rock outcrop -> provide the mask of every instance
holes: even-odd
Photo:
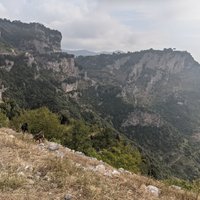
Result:
[[[40,53],[55,52],[61,51],[61,43],[62,36],[60,32],[58,31],[47,28],[43,25],[38,23],[30,23],[30,24],[19,22],[21,21],[11,21],[4,19],[0,19],[0,42],[3,42],[13,48],[17,49],[21,51],[38,52]]]

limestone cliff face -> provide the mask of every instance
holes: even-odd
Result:
[[[37,61],[39,64],[40,68],[53,71],[55,74],[59,74],[60,76],[60,80],[62,81],[67,77],[77,77],[78,75],[78,67],[76,67],[74,59],[74,56],[66,53],[58,52],[57,53],[43,54],[39,54],[35,56]]]
[[[127,119],[123,121],[122,127],[136,126],[140,125],[141,126],[150,126],[161,127],[164,123],[160,116],[157,114],[145,111],[146,112],[137,111],[133,111],[135,112],[131,112],[128,116]]]
[[[60,32],[56,30],[52,30],[39,23],[31,23],[29,24],[18,21],[11,21],[4,19],[5,20],[0,19],[0,54],[1,58],[0,63],[0,69],[6,70],[8,72],[12,71],[20,62],[24,65],[35,70],[34,79],[36,80],[47,74],[52,77],[53,80],[58,83],[57,87],[61,88],[65,92],[76,90],[78,83],[79,71],[75,64],[74,56],[63,52],[61,52],[61,42],[62,36]],[[72,82],[67,82],[70,80],[75,80]]]
[[[58,31],[47,28],[45,26],[38,23],[31,23],[29,24],[20,22],[20,21],[11,21],[4,19],[5,20],[0,19],[0,41],[5,43],[17,49],[22,51],[39,52],[39,53],[54,52],[61,51],[61,44],[60,44],[62,37],[61,33]]]
[[[121,96],[127,101],[137,105],[149,105],[162,96],[164,98],[173,93],[177,93],[190,87],[190,90],[194,85],[197,87],[198,78],[197,74],[200,74],[200,68],[198,63],[194,61],[191,55],[187,52],[175,51],[171,49],[165,49],[164,51],[148,50],[139,52],[123,54],[104,55],[84,58],[77,58],[77,61],[88,74],[88,76],[96,81],[100,84],[106,84],[118,86],[122,88]]]
[[[129,72],[127,75],[126,81],[123,86],[123,91],[122,93],[124,97],[133,100],[137,104],[139,103],[144,104],[148,104],[155,100],[156,96],[160,98],[162,96],[164,97],[175,92],[182,91],[186,85],[183,79],[183,76],[189,74],[193,73],[193,79],[197,76],[194,74],[198,71],[200,74],[200,69],[198,64],[194,61],[191,55],[186,52],[162,51],[164,52],[150,52],[145,53],[139,61],[131,67]],[[189,77],[185,80],[191,80],[191,77],[187,76]]]

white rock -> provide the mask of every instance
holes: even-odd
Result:
[[[66,147],[65,146],[65,150],[68,151],[72,151],[70,148]]]
[[[112,170],[109,170],[105,172],[104,175],[105,176],[113,177],[112,176]]]
[[[78,151],[74,152],[79,155],[86,155],[83,153]]]
[[[55,151],[59,149],[59,144],[52,142],[48,144],[48,149],[51,151]]]
[[[106,169],[104,165],[102,164],[100,164],[95,167],[95,171],[105,174],[103,173],[106,173]]]
[[[97,161],[97,158],[90,157],[90,161],[91,160]]]
[[[120,168],[117,170],[121,173],[124,173],[125,172],[124,168]]]
[[[160,193],[160,189],[155,186],[149,185],[146,187],[148,192],[152,193],[154,196],[158,197]]]
[[[182,188],[180,186],[172,185],[171,184],[171,188],[178,190],[181,190]]]
[[[67,194],[64,196],[64,200],[72,200],[72,198],[73,198],[71,194]]]
[[[120,172],[116,170],[113,170],[112,173],[112,175],[117,176],[121,175],[120,174]]]

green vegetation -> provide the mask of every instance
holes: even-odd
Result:
[[[14,117],[11,121],[11,126],[15,127],[19,131],[22,123],[28,123],[29,131],[33,134],[43,131],[47,139],[53,141],[59,142],[64,145],[72,149],[85,153],[86,155],[95,157],[104,161],[118,168],[123,168],[135,172],[141,172],[142,160],[141,155],[138,150],[129,144],[117,134],[116,134],[114,130],[109,128],[102,128],[95,124],[91,125],[87,125],[86,122],[78,120],[70,119],[68,124],[62,125],[60,122],[58,115],[51,112],[47,108],[43,107],[38,109],[32,110],[22,111],[19,116]]]
[[[0,52],[7,53],[11,53],[12,51],[11,46],[1,41],[0,42]]]
[[[5,114],[4,114],[0,112],[0,127],[4,127],[8,126],[9,122],[9,121]]]

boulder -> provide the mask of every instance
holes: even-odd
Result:
[[[95,171],[96,171],[103,174],[106,173],[106,169],[104,165],[102,164],[100,164],[96,166],[94,170]]]
[[[64,200],[72,200],[72,195],[71,194],[67,194],[64,196]]]
[[[48,144],[48,149],[51,151],[55,151],[59,149],[59,144],[52,142]]]
[[[155,186],[151,185],[148,185],[146,188],[148,192],[152,194],[157,197],[159,197],[160,191],[160,189]]]

